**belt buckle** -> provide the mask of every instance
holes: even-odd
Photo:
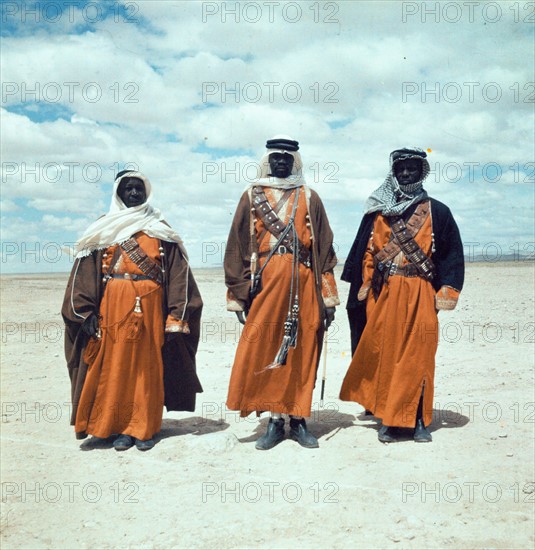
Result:
[[[127,280],[131,279],[131,275],[129,273],[125,273],[124,275],[124,279],[128,279]]]
[[[397,273],[398,269],[399,266],[397,264],[393,263],[392,264],[390,267],[389,275],[395,275]]]
[[[278,248],[277,252],[279,255],[283,255],[288,253],[287,247],[284,245],[280,245]]]

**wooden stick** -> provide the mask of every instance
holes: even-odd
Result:
[[[324,338],[323,351],[323,365],[322,380],[321,391],[320,402],[320,406],[323,407],[324,396],[325,388],[326,377],[327,361],[327,352],[328,334],[328,330],[325,330]]]

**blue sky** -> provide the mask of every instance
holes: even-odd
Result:
[[[345,257],[358,227],[365,199],[386,178],[390,150],[412,144],[430,150],[429,159],[434,170],[426,185],[429,194],[451,206],[468,249],[495,258],[496,251],[534,253],[534,36],[530,2],[445,2],[250,2],[140,1],[2,2],[2,96],[1,145],[2,273],[68,271],[73,261],[61,247],[72,244],[88,224],[108,209],[113,175],[125,166],[140,168],[154,184],[154,203],[183,237],[194,267],[219,265],[234,209],[263,152],[265,140],[280,132],[300,141],[307,181],[323,198],[334,233],[339,257]]]

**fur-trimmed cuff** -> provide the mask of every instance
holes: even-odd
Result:
[[[460,292],[452,287],[445,285],[435,294],[435,304],[437,310],[453,310],[456,306],[459,298]]]
[[[364,301],[367,299],[371,286],[371,284],[363,284],[360,288],[358,292],[357,299],[359,301]]]
[[[236,312],[240,312],[244,311],[244,308],[240,302],[238,301],[230,290],[227,290],[226,303],[227,301],[227,311]]]
[[[177,320],[170,316],[168,316],[166,323],[165,329],[165,333],[179,333],[190,334],[189,324],[185,321]]]
[[[338,295],[336,283],[332,272],[326,272],[322,274],[322,294],[324,302],[325,307],[335,307],[341,304]]]

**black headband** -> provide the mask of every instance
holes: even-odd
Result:
[[[424,160],[427,156],[427,154],[424,150],[403,148],[398,150],[393,151],[390,155],[391,162],[393,163],[399,160],[414,157],[418,157]]]
[[[266,147],[268,149],[276,149],[295,152],[299,150],[299,144],[297,141],[281,138],[277,138],[275,139],[267,140]]]

